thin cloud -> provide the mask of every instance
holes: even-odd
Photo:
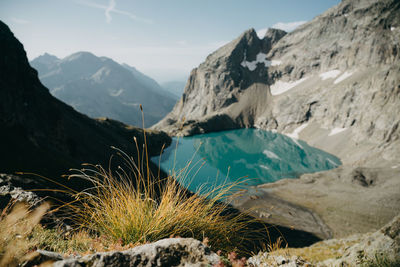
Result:
[[[18,18],[12,17],[14,18],[11,18],[12,21],[17,24],[29,24],[30,22],[30,21]]]
[[[144,18],[139,17],[132,13],[122,10],[116,8],[116,0],[110,0],[108,4],[109,5],[104,5],[95,3],[90,1],[81,0],[77,0],[76,3],[86,6],[98,9],[104,10],[105,15],[107,23],[111,23],[112,19],[111,13],[112,14],[113,13],[123,15],[128,17],[133,20],[149,24],[153,24],[154,23],[152,20]]]
[[[111,14],[110,13],[115,10],[116,3],[115,0],[110,0],[109,4],[105,11],[105,14],[107,23],[110,23],[112,20]]]
[[[298,21],[294,22],[286,22],[288,23],[283,22],[279,22],[273,25],[272,24],[272,28],[274,28],[283,30],[287,32],[293,31],[295,29],[299,26],[307,22],[308,21]]]

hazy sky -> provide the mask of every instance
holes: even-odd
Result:
[[[67,0],[0,0],[0,19],[8,25],[24,46],[30,60],[46,52],[53,54],[61,58],[78,51],[89,51],[98,56],[107,56],[121,63],[126,63],[135,67],[159,81],[184,80],[192,69],[204,60],[209,53],[240,35],[245,30],[253,28],[258,31],[272,26],[290,30],[304,21],[308,21],[341,1],[339,0],[223,0]]]

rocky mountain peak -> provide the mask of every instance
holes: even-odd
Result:
[[[207,57],[207,59],[197,68],[192,71],[180,102],[178,102],[173,111],[162,121],[154,127],[158,129],[163,129],[168,126],[171,122],[175,123],[175,129],[179,128],[180,122],[185,117],[187,125],[206,116],[208,121],[220,122],[221,118],[226,118],[225,113],[231,113],[233,118],[225,121],[222,127],[225,129],[235,128],[237,124],[243,127],[247,127],[251,126],[252,122],[247,111],[243,113],[246,107],[240,103],[242,100],[240,96],[243,94],[255,95],[258,91],[260,101],[264,101],[264,104],[268,102],[268,75],[267,70],[271,63],[267,58],[267,54],[271,46],[271,39],[267,38],[260,40],[257,35],[255,29],[249,29],[243,33],[237,38],[219,49]],[[256,113],[268,108],[268,104],[263,106],[261,104],[250,107],[251,113]],[[188,126],[188,130],[192,133],[200,132],[204,131],[203,126],[196,126],[192,129]],[[271,35],[276,40],[280,37],[278,32],[274,35],[272,30]]]
[[[277,42],[283,37],[287,34],[287,32],[283,30],[272,28],[268,28],[268,29],[264,37],[264,39],[268,40],[271,45],[271,46]]]
[[[49,54],[50,53],[43,53],[45,54],[41,55],[35,59],[38,62],[46,64],[52,63],[51,64],[60,60],[57,56]]]
[[[63,61],[67,61],[82,60],[86,59],[87,60],[94,60],[98,59],[93,53],[85,51],[81,51],[79,52],[73,53],[73,54],[64,58]]]

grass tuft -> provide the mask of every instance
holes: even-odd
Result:
[[[170,237],[191,237],[201,240],[208,238],[211,247],[225,251],[229,251],[240,245],[244,238],[239,233],[247,224],[243,219],[243,215],[230,215],[225,212],[228,205],[222,201],[232,190],[235,184],[217,187],[200,196],[199,194],[189,194],[177,181],[180,177],[170,176],[163,180],[156,179],[150,175],[147,159],[143,159],[144,165],[140,162],[136,162],[118,149],[120,155],[125,159],[126,168],[119,167],[117,171],[113,172],[97,165],[80,171],[72,176],[81,178],[91,182],[93,187],[86,191],[74,193],[75,202],[69,205],[75,215],[74,219],[80,227],[93,231],[100,235],[108,236],[115,241],[121,241],[123,245],[130,244],[134,245],[151,242]]]

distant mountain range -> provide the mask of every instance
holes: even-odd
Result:
[[[59,99],[75,108],[76,110],[94,118],[99,117],[107,117],[118,120],[131,125],[142,126],[142,116],[139,106],[142,105],[144,109],[145,123],[145,127],[149,127],[164,117],[172,108],[177,100],[176,96],[163,89],[156,81],[140,72],[137,69],[126,64],[119,64],[111,59],[106,57],[98,57],[88,52],[78,52],[61,59],[47,53],[34,59],[30,63],[33,68],[37,69],[39,74],[39,78],[44,85],[49,88],[51,94]]]

